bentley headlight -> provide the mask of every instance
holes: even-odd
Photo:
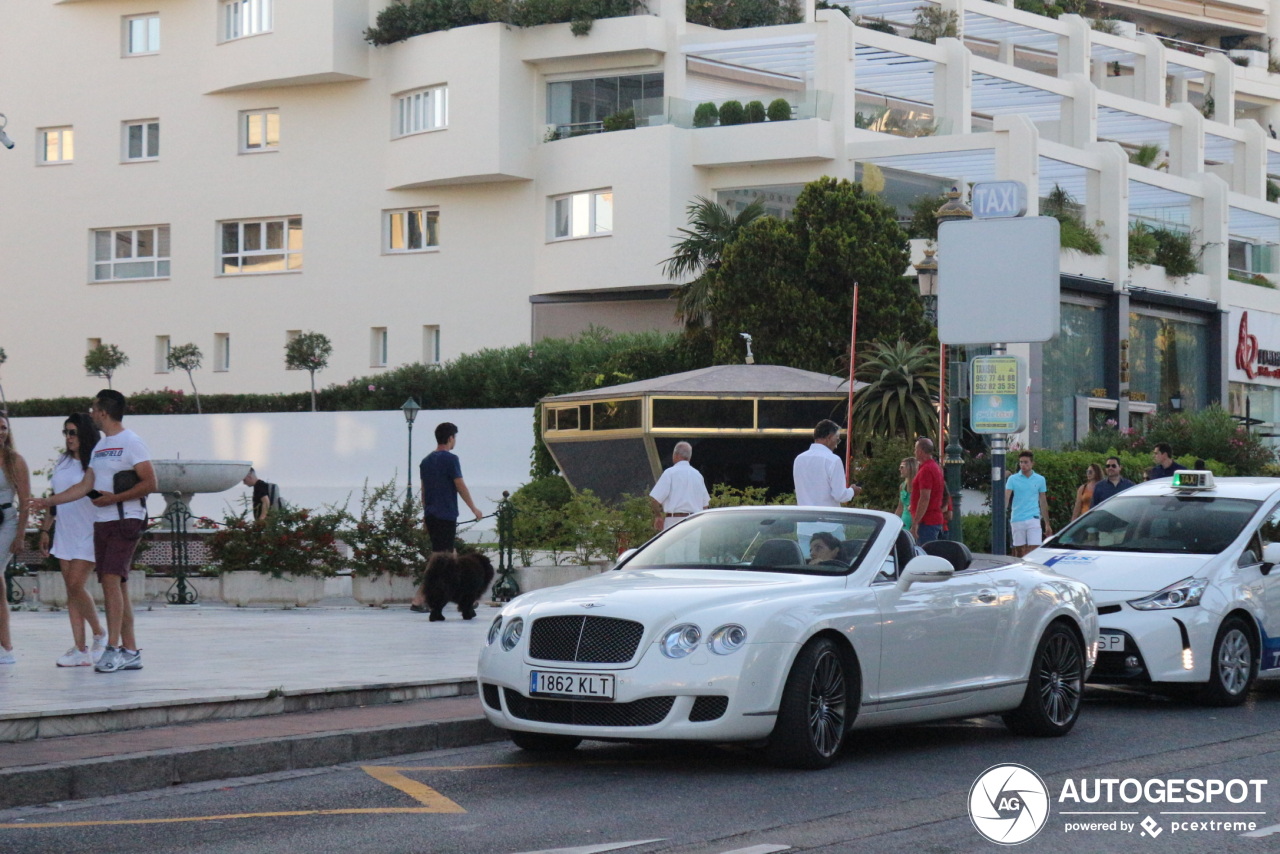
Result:
[[[1149,596],[1129,601],[1129,605],[1138,610],[1163,610],[1197,606],[1208,584],[1208,579],[1194,577],[1181,580]]]
[[[487,641],[487,645],[492,645],[498,638],[503,619],[501,615],[499,615],[494,620],[488,632]]]
[[[701,638],[701,630],[694,624],[682,624],[669,629],[662,637],[660,643],[663,654],[672,659],[679,659],[687,656],[696,649]]]
[[[524,622],[522,618],[516,617],[509,622],[501,634],[501,646],[505,651],[509,651],[514,648],[519,641],[522,635]]]
[[[721,655],[727,655],[736,651],[744,645],[747,637],[747,631],[743,626],[736,624],[727,624],[716,629],[711,633],[708,645],[712,652]]]

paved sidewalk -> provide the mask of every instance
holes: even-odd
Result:
[[[17,665],[0,667],[0,809],[199,781],[354,761],[493,740],[502,735],[484,721],[475,692],[476,662],[495,609],[483,607],[475,620],[465,622],[450,608],[447,621],[434,623],[404,608],[321,607],[284,611],[207,605],[196,607],[166,606],[136,612],[137,631],[145,669],[101,675],[90,668],[56,668],[53,661],[71,644],[66,612],[15,612],[12,616]]]

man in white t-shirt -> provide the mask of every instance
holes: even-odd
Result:
[[[103,589],[107,617],[108,645],[94,670],[107,673],[123,670],[141,670],[142,665],[134,631],[133,615],[126,587],[133,556],[146,522],[145,496],[156,490],[156,479],[149,452],[143,440],[122,425],[126,404],[125,397],[117,391],[106,389],[98,393],[90,408],[90,417],[103,434],[93,451],[90,466],[81,482],[55,495],[33,502],[41,508],[72,502],[88,495],[97,509],[94,526],[95,569]],[[116,475],[131,471],[135,476],[130,487],[121,482],[118,493]]]
[[[684,518],[707,507],[709,503],[709,497],[703,476],[690,465],[692,450],[690,443],[681,440],[675,445],[672,455],[673,465],[663,472],[649,496],[655,512],[654,529],[659,532],[678,523]]]
[[[797,506],[838,507],[854,498],[858,487],[847,485],[844,466],[835,451],[841,440],[839,425],[827,418],[815,425],[811,447],[797,456],[792,464]],[[833,523],[797,523],[797,538],[803,553],[809,554],[811,536],[819,532],[840,533],[843,527]]]

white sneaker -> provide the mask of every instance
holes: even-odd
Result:
[[[82,651],[74,646],[63,655],[58,658],[56,662],[57,666],[64,667],[91,666],[95,663],[90,652],[86,651]]]
[[[0,647],[0,665],[11,665],[16,664],[16,659],[11,650],[6,650]]]
[[[92,663],[95,664],[99,661],[106,648],[107,635],[104,633],[100,635],[94,635],[92,645],[89,651],[92,659]]]

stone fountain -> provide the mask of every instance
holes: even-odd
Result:
[[[167,520],[161,526],[169,528],[170,513],[179,502],[188,513],[191,499],[195,493],[217,493],[231,488],[243,480],[252,466],[252,461],[166,459],[152,461],[157,479],[157,492],[164,495],[166,503],[162,517]]]

